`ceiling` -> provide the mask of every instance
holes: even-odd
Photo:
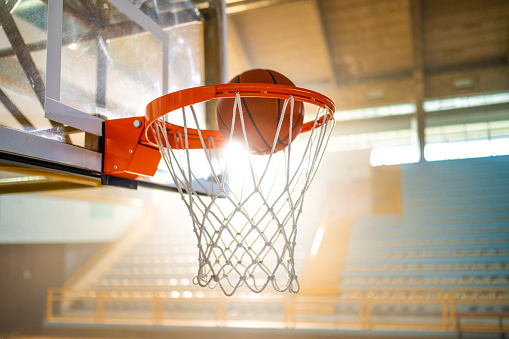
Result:
[[[313,88],[330,95],[340,109],[366,107],[407,102],[417,103],[426,98],[460,96],[474,93],[505,91],[509,86],[508,74],[509,40],[509,2],[505,0],[366,0],[239,1],[230,0],[228,4],[228,72],[230,77],[246,69],[259,67],[275,69],[291,78],[297,85]]]

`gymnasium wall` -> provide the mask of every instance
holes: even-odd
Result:
[[[116,238],[130,224],[131,220],[137,219],[143,212],[143,208],[127,205],[117,204],[101,201],[93,201],[77,199],[69,199],[66,195],[54,196],[47,194],[13,194],[0,196],[0,243],[65,243],[88,242],[107,242]],[[88,192],[82,190],[83,197]]]
[[[20,330],[24,333],[39,333],[43,327],[43,321],[45,317],[46,295],[48,288],[61,286],[96,253],[106,244],[99,242],[83,243],[6,244],[0,244],[0,266],[2,270],[0,282],[0,333],[7,333]]]

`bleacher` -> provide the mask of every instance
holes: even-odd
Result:
[[[138,240],[119,260],[94,283],[92,287],[96,289],[109,289],[113,288],[134,289],[154,289],[182,291],[197,290],[191,280],[197,270],[197,260],[196,241],[191,229],[181,230],[175,227],[170,227],[165,223],[158,223],[143,238]]]
[[[436,300],[435,304],[419,303],[397,305],[378,303],[370,307],[373,322],[411,321],[414,317],[439,321],[445,312],[452,318],[450,326],[460,331],[467,328],[477,330],[489,328],[503,333],[507,327],[502,320],[509,315],[509,301],[507,297],[509,278],[509,157],[496,157],[402,165],[401,170],[402,215],[378,215],[358,218],[352,229],[341,285],[342,290],[386,290],[405,291],[408,299],[415,298],[413,291],[442,290],[444,294]],[[440,303],[440,298],[448,298],[446,303]]]
[[[342,283],[343,288],[369,289],[376,288],[443,288],[447,290],[455,288],[497,288],[509,286],[509,157],[497,157],[403,165],[401,169],[402,203],[403,208],[402,215],[371,216],[359,218],[353,228]]]

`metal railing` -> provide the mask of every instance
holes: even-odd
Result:
[[[420,330],[457,331],[505,332],[509,329],[503,320],[509,317],[509,289],[473,290],[453,290],[447,291],[439,289],[401,290],[344,291],[334,295],[322,295],[316,296],[276,294],[258,295],[249,294],[229,298],[211,293],[197,297],[175,297],[175,292],[159,290],[82,290],[57,288],[49,290],[47,296],[47,321],[57,323],[124,324],[128,325],[139,324],[194,326],[261,326],[269,328],[304,328],[378,330],[385,329],[415,331]],[[487,310],[477,310],[484,306],[490,306]]]

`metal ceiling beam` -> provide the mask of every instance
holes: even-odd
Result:
[[[409,6],[412,43],[413,65],[413,75],[415,83],[415,100],[416,110],[417,130],[420,153],[420,161],[425,162],[424,154],[425,144],[425,131],[426,113],[424,109],[425,90],[424,75],[423,38],[422,7],[422,0],[409,0]]]
[[[4,29],[6,35],[23,69],[38,99],[44,108],[45,102],[45,86],[41,76],[31,56],[30,51],[27,47],[19,30],[11,14],[7,5],[2,1],[0,1],[0,22]]]
[[[26,44],[26,48],[31,52],[47,49],[47,41],[40,41],[34,43]],[[0,58],[3,58],[16,55],[15,49],[11,48],[8,48],[0,50]],[[72,36],[62,37],[62,46],[67,46],[75,42],[76,37]],[[96,34],[85,34],[80,36],[80,41],[87,41],[91,40],[95,38]]]
[[[28,131],[33,130],[35,129],[34,125],[31,123],[17,107],[0,88],[0,101],[16,120],[22,125],[24,129]]]
[[[79,0],[83,8],[88,14],[89,16],[94,18],[98,20],[102,23],[104,23],[104,21],[101,15],[104,11],[101,11],[99,6],[103,4],[99,2],[95,5],[89,0]]]
[[[6,5],[8,8],[9,12],[11,12],[18,2],[22,1],[20,0],[14,0],[8,1],[10,0],[5,0]]]
[[[323,40],[325,41],[325,45],[327,61],[329,68],[328,72],[330,76],[330,81],[333,86],[337,86],[338,82],[336,71],[334,67],[332,50],[331,49],[331,41],[325,25],[324,17],[324,13],[323,2],[318,2],[320,1],[315,0],[314,3],[320,22],[320,30],[322,34]]]
[[[103,24],[99,18],[93,13],[86,8],[83,8],[77,4],[73,2],[69,1],[64,1],[63,5],[63,9],[64,13],[68,15],[73,17],[79,24],[97,34],[99,30],[103,28]],[[49,0],[43,0],[47,5]]]

